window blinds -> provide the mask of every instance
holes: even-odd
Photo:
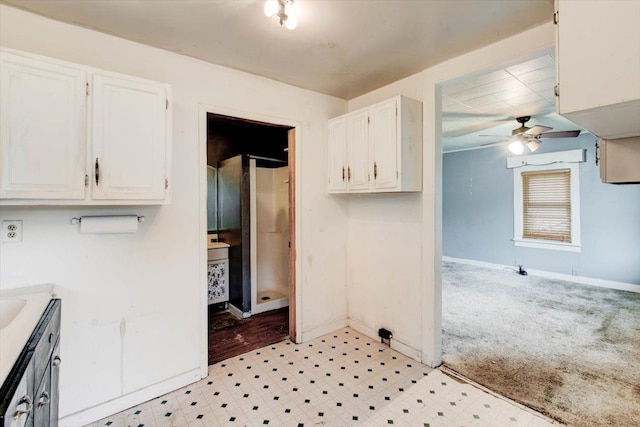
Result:
[[[550,240],[571,243],[571,206],[570,169],[533,172],[522,172],[523,196],[523,238]]]

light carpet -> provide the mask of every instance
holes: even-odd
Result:
[[[443,261],[443,358],[445,365],[486,387],[569,425],[578,426],[640,426],[640,294],[594,287],[563,281],[530,276],[521,276],[510,270],[503,271]]]

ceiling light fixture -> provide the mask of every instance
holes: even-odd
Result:
[[[523,154],[524,150],[524,147],[520,139],[516,139],[508,145],[509,149],[513,154],[519,155]]]
[[[290,30],[296,29],[297,23],[297,13],[296,8],[294,5],[294,0],[267,0],[264,7],[264,12],[267,17],[278,16],[281,25],[285,26]]]

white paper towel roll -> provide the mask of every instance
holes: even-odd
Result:
[[[80,232],[83,233],[105,234],[128,233],[135,233],[138,229],[138,215],[123,215],[121,216],[82,216],[80,223]]]

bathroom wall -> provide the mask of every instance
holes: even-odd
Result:
[[[288,167],[273,168],[257,167],[256,172],[257,256],[257,281],[255,285],[258,292],[265,291],[276,291],[284,295],[288,295],[288,245],[289,235],[288,230],[289,226],[288,179]]]
[[[218,195],[217,188],[217,168],[209,165],[207,167],[207,231],[217,231],[218,225],[217,216],[218,218],[217,199]]]

